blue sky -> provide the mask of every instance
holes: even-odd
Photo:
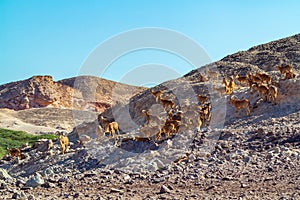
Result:
[[[300,1],[270,1],[254,1],[222,1],[214,0],[210,1],[192,0],[183,1],[179,0],[133,0],[123,1],[109,0],[105,1],[87,0],[29,0],[23,1],[19,0],[0,0],[0,84],[23,79],[36,75],[52,75],[57,80],[78,75],[83,62],[96,47],[109,38],[125,31],[146,27],[157,27],[171,29],[190,37],[202,47],[213,61],[218,60],[229,54],[242,50],[246,50],[252,46],[300,33]],[[155,63],[165,65],[182,75],[191,70],[193,66],[177,56],[168,53],[155,50],[145,50],[147,51],[134,52],[123,56],[112,64],[102,77],[117,81],[123,80],[124,74],[137,66]]]

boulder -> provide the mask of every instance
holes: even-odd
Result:
[[[34,188],[41,185],[45,183],[44,179],[40,176],[42,175],[37,174],[32,177],[25,183],[25,187],[30,187]]]
[[[7,180],[8,179],[12,179],[12,178],[5,169],[0,168],[0,179]]]
[[[45,152],[50,150],[53,146],[53,144],[52,140],[45,139],[41,139],[37,141],[32,145],[33,150],[34,149],[38,149],[36,150],[40,152]]]

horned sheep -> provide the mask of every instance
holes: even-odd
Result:
[[[262,83],[271,84],[272,80],[271,76],[265,73],[257,72],[256,75],[258,77],[261,79]]]
[[[107,133],[108,133],[114,138],[115,138],[115,134],[117,131],[118,135],[120,133],[119,128],[119,126],[117,122],[113,121],[111,122],[106,119],[106,118],[101,115],[100,117],[100,121],[104,128],[104,132]]]
[[[292,65],[288,65],[290,64],[283,66],[278,65],[278,66],[275,67],[280,71],[281,76],[281,78],[283,74],[284,75],[289,72],[291,72],[293,68]]]
[[[259,94],[261,98],[263,98],[264,101],[267,101],[268,100],[268,96],[269,88],[267,85],[257,84],[253,84],[252,87],[252,89],[257,91]]]
[[[21,160],[21,150],[18,148],[13,148],[11,149],[7,149],[9,154],[12,158],[17,157],[19,157]]]
[[[166,109],[169,107],[171,108],[171,109],[175,107],[175,104],[173,100],[163,99],[165,98],[159,98],[159,99],[162,104],[165,110]]]
[[[150,91],[151,93],[154,97],[157,103],[158,101],[159,103],[159,98],[161,97],[162,93],[162,91],[161,90],[155,91],[152,89]]]
[[[67,136],[64,136],[62,132],[59,132],[59,140],[62,153],[62,154],[66,154],[65,153],[67,150],[69,142],[69,140]]]
[[[247,113],[247,115],[250,115],[250,101],[247,99],[239,100],[241,99],[234,99],[233,96],[231,96],[230,101],[230,102],[234,107],[236,112],[241,109],[245,109]]]
[[[244,84],[248,85],[249,83],[248,77],[246,76],[241,76],[237,74],[235,78],[236,78],[236,79],[241,85]]]
[[[274,106],[275,103],[276,98],[277,100],[278,92],[278,88],[276,86],[272,85],[270,85],[269,88],[268,95],[270,100],[271,100]]]

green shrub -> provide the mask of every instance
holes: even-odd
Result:
[[[16,131],[4,129],[0,128],[0,158],[2,158],[6,153],[7,155],[7,148],[17,148],[26,143],[27,143],[30,145],[31,145],[36,141],[40,139],[55,139],[58,137],[57,136],[52,134],[36,135],[29,134],[23,131]]]

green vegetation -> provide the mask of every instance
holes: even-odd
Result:
[[[25,132],[21,131],[15,131],[11,130],[3,129],[0,128],[0,158],[2,158],[6,153],[7,155],[7,148],[17,148],[21,146],[23,144],[27,143],[30,145],[31,145],[36,141],[40,139],[55,139],[58,137],[55,135],[51,134],[39,135],[35,135],[29,134]]]

